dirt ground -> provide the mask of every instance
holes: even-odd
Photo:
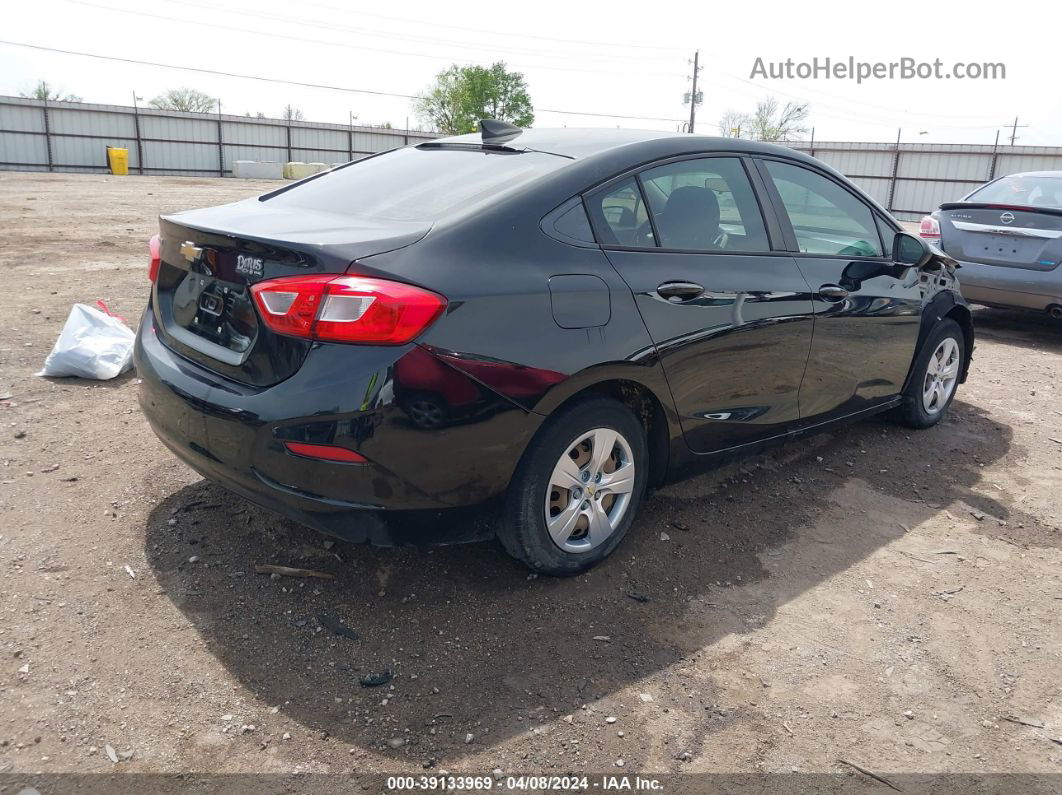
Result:
[[[1062,772],[1062,325],[1013,313],[977,309],[978,344],[970,377],[945,421],[927,432],[911,432],[880,418],[746,460],[655,493],[618,554],[587,575],[566,581],[531,576],[493,544],[431,549],[376,549],[331,542],[204,482],[158,443],[138,411],[134,373],[106,383],[35,378],[73,303],[101,300],[135,324],[147,298],[147,241],[159,212],[216,204],[265,191],[270,183],[233,180],[0,173],[0,265],[7,317],[0,340],[0,488],[0,772],[421,772],[516,773],[851,771],[839,758],[878,772]],[[301,566],[334,573],[334,580],[279,579],[253,574],[256,562]],[[395,675],[390,685],[365,689],[358,678],[386,669]],[[321,617],[338,619],[358,633],[355,641],[322,628]]]

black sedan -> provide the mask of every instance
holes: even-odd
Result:
[[[165,216],[153,245],[150,300],[135,344],[141,405],[155,432],[174,453],[206,477],[304,524],[349,540],[401,543],[403,522],[366,521],[383,509],[437,509],[496,502],[501,516],[492,530],[510,553],[538,571],[561,575],[579,573],[612,553],[628,532],[647,489],[735,454],[886,410],[916,429],[938,422],[966,376],[974,340],[970,314],[957,289],[954,261],[903,231],[887,213],[831,168],[787,148],[739,140],[620,130],[521,130],[485,121],[480,134],[447,138],[371,156],[243,202]],[[460,522],[435,521],[434,542],[469,538]]]

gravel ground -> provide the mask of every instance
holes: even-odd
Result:
[[[0,257],[8,315],[0,346],[0,433],[0,772],[459,772],[565,772],[848,771],[841,758],[878,772],[1062,772],[1062,326],[1012,313],[977,310],[978,346],[970,377],[944,423],[915,433],[878,418],[736,463],[652,495],[622,549],[601,567],[574,580],[535,579],[492,544],[434,549],[375,549],[330,542],[199,479],[158,444],[137,409],[135,375],[104,383],[35,378],[73,302],[103,300],[135,324],[147,296],[146,243],[159,212],[220,203],[264,191],[268,183],[235,180],[0,173]],[[274,579],[253,573],[261,562],[330,572],[335,579]],[[386,669],[391,683],[365,688],[358,679]],[[354,630],[355,640],[325,628],[337,621]]]

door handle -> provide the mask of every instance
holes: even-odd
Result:
[[[674,281],[661,284],[657,287],[657,292],[660,296],[673,303],[679,303],[697,298],[705,292],[705,288],[699,284],[688,282]]]
[[[833,302],[839,301],[849,296],[849,291],[843,287],[835,284],[826,284],[819,287],[818,295],[825,300]]]

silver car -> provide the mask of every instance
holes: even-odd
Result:
[[[983,185],[957,202],[946,203],[921,221],[920,237],[936,244],[961,263],[960,279],[962,293],[969,302],[988,306],[1046,311],[1055,319],[1062,319],[1062,209],[1062,170],[1022,173],[1005,176]]]

